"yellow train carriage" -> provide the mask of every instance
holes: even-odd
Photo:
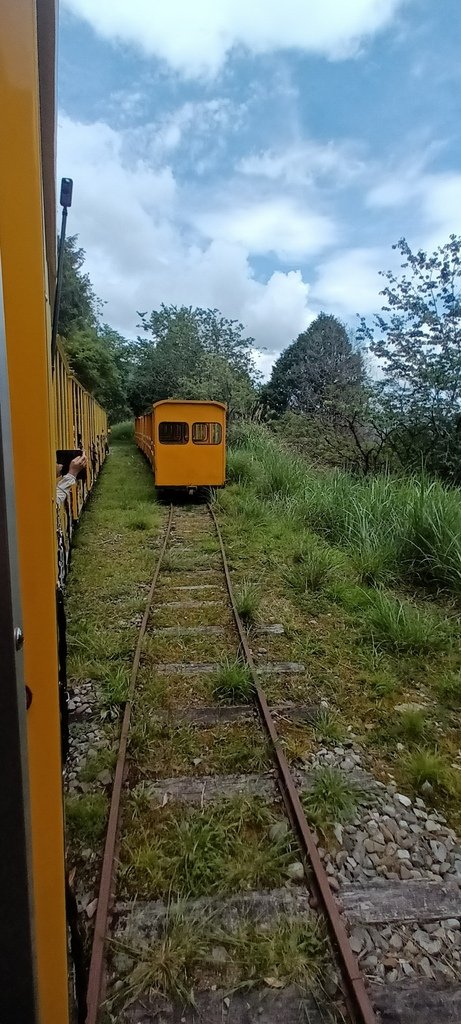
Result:
[[[53,406],[56,450],[69,450],[83,449],[87,456],[86,480],[79,480],[58,512],[64,543],[66,562],[68,562],[74,527],[106,457],[108,428],[106,412],[99,404],[83,387],[72,372],[62,345],[58,339],[55,368],[53,379]]]
[[[69,1003],[60,720],[59,712],[56,603],[57,550],[55,449],[78,447],[79,434],[89,456],[88,487],[79,483],[71,518],[76,519],[105,451],[105,415],[70,373],[61,350],[52,373],[51,320],[56,278],[55,116],[55,0],[16,0],[0,4],[0,89],[3,137],[9,141],[7,159],[0,160],[0,772],[0,817],[2,840],[0,881],[4,909],[0,921],[0,1020],[44,1024],[69,1024]]]
[[[155,403],[152,411],[136,419],[135,436],[136,442],[153,466],[155,485],[160,488],[184,488],[189,490],[201,487],[221,487],[225,484],[226,464],[226,405],[219,402],[173,400],[169,399]]]

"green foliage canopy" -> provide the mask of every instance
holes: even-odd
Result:
[[[156,401],[170,397],[197,398],[208,398],[227,402],[232,411],[245,412],[255,399],[258,378],[252,355],[253,339],[246,336],[242,325],[221,315],[218,310],[162,305],[160,309],[142,316],[142,326],[147,337],[142,336],[132,348],[132,368],[129,387],[129,398],[135,414],[139,414]]]
[[[344,326],[332,315],[321,313],[307,329],[283,352],[275,364],[269,384],[265,390],[264,400],[273,411],[280,413],[289,410],[313,416],[336,416],[346,408],[353,409],[365,380],[365,371],[361,352],[354,349]]]
[[[391,428],[390,441],[403,465],[417,466],[424,463],[429,470],[457,481],[461,479],[460,465],[461,451],[461,238],[451,234],[447,243],[429,255],[422,250],[414,253],[403,237],[395,246],[403,258],[399,277],[390,271],[383,273],[387,283],[382,293],[386,303],[370,325],[361,317],[359,335],[379,361],[382,377],[375,387],[376,405]]]

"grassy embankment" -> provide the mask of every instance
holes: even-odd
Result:
[[[115,445],[83,516],[75,537],[67,589],[68,641],[69,649],[68,671],[70,687],[79,692],[81,684],[91,680],[91,692],[98,714],[98,741],[87,743],[91,750],[82,774],[88,793],[67,797],[66,814],[73,861],[85,847],[96,846],[103,834],[108,807],[107,792],[97,785],[97,777],[104,769],[111,770],[115,762],[120,716],[126,697],[133,653],[152,572],[163,512],[153,501],[155,493],[151,473],[133,445],[131,424],[123,424],[112,430],[111,445]],[[86,733],[94,727],[84,723],[70,726],[72,738],[84,741]]]
[[[285,739],[292,759],[301,758],[319,741],[338,741],[352,732],[365,746],[371,767],[385,780],[391,776],[402,786],[445,808],[453,822],[460,825],[461,765],[461,665],[459,612],[461,593],[461,495],[429,480],[380,478],[363,480],[338,472],[320,472],[286,449],[262,427],[246,426],[235,432],[228,463],[228,487],[217,496],[217,504],[241,604],[248,621],[283,622],[287,635],[268,639],[269,659],[295,659],[306,663],[305,679],[278,683],[269,697],[328,703],[314,730],[290,728]]]

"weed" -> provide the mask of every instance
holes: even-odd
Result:
[[[233,703],[249,703],[252,699],[254,686],[249,669],[245,664],[239,661],[233,661],[227,660],[222,666],[216,674],[212,692],[215,699],[221,702],[227,701]]]
[[[292,571],[287,576],[287,581],[297,594],[302,595],[309,591],[317,591],[324,587],[338,571],[339,563],[337,555],[329,549],[312,546],[296,556],[297,563]]]
[[[457,710],[461,708],[461,672],[452,672],[444,675],[440,678],[436,684],[436,689],[440,702],[452,708]]]
[[[230,892],[280,884],[284,877],[290,858],[293,840],[288,833],[276,841],[268,841],[269,829],[278,819],[274,811],[259,799],[234,798],[198,809],[187,806],[163,807],[156,811],[152,808],[126,831],[122,845],[120,875],[122,888],[130,894],[137,893],[140,897],[151,898],[169,893],[176,897],[196,897],[207,894]]]
[[[112,771],[116,761],[117,755],[116,750],[104,748],[88,760],[81,771],[80,776],[82,781],[90,783],[96,781],[99,774],[106,770]]]
[[[242,981],[252,985],[261,984],[269,977],[281,985],[297,985],[304,990],[308,990],[318,982],[325,959],[326,951],[326,938],[318,919],[299,920],[291,919],[281,915],[270,928],[264,928],[252,921],[246,921],[241,924],[235,933],[223,932],[217,934],[216,938],[227,950],[233,963],[237,962]]]
[[[422,653],[441,649],[447,646],[449,641],[449,630],[447,620],[442,620],[437,616],[421,610],[415,606],[387,596],[381,590],[369,594],[369,610],[368,617],[374,638],[378,642],[402,652],[413,653]]]
[[[118,666],[108,671],[101,682],[101,693],[102,715],[103,719],[114,719],[119,716],[127,700],[129,688],[129,674],[125,667]]]
[[[425,789],[425,784],[429,784],[434,790],[453,796],[459,791],[459,781],[448,766],[444,758],[436,749],[432,750],[421,748],[408,755],[404,765],[405,774],[410,784],[417,790]]]
[[[348,821],[354,817],[359,803],[364,796],[363,791],[346,778],[339,770],[332,767],[325,767],[316,769],[312,786],[310,790],[303,793],[303,803],[308,816],[315,826],[323,830],[327,830],[334,824]]]
[[[421,741],[427,732],[427,722],[424,713],[420,710],[409,709],[400,713],[396,726],[397,733],[401,738],[413,743]]]
[[[93,844],[100,840],[104,832],[107,813],[107,797],[101,793],[80,796],[67,797],[65,804],[66,827],[71,841],[80,845]]]
[[[244,623],[249,625],[255,622],[261,601],[261,592],[258,586],[247,580],[244,580],[235,597],[237,610]]]
[[[113,943],[117,962],[117,953],[131,961],[116,998],[117,1002],[121,999],[125,1005],[133,1001],[143,993],[153,991],[163,996],[179,1000],[184,1004],[193,1004],[193,986],[198,968],[204,964],[207,953],[210,954],[208,934],[205,924],[204,918],[196,918],[192,915],[187,916],[182,913],[179,905],[173,905],[159,928],[160,934],[146,946],[134,947],[122,942]]]
[[[344,737],[344,729],[336,715],[327,709],[322,709],[316,717],[314,725],[314,733],[315,737],[319,742],[334,741],[340,742]]]

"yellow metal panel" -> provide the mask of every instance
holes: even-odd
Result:
[[[55,472],[53,462],[54,435],[49,359],[50,319],[46,304],[47,280],[43,241],[43,208],[38,96],[36,18],[35,0],[18,0],[0,4],[0,90],[3,138],[7,141],[7,159],[0,160],[0,236],[13,438],[21,592],[25,639],[25,677],[34,697],[28,714],[29,752],[37,969],[41,1024],[66,1024],[68,1017],[62,797],[57,671],[57,650],[55,596]],[[38,459],[40,464],[31,484],[31,464]]]
[[[170,401],[154,404],[153,416],[154,432],[153,430],[155,478],[156,485],[160,487],[176,486],[180,487],[221,486],[225,483],[225,406],[220,403]],[[194,444],[192,438],[192,425],[196,422],[218,422],[222,429],[222,442],[217,445]],[[159,424],[163,421],[184,422],[188,424],[189,441],[184,444],[167,444],[159,442]]]

